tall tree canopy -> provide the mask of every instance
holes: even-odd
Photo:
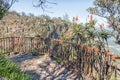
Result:
[[[107,19],[108,22],[110,27],[114,29],[113,30],[112,35],[116,38],[116,42],[120,44],[120,0],[95,0],[94,2],[94,6],[96,7],[91,7],[87,10],[91,13],[93,13],[97,15],[106,19]],[[114,35],[113,32],[116,32]]]

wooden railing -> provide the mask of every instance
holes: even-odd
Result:
[[[48,53],[49,49],[49,40],[48,42],[49,39],[48,38],[44,39],[44,38],[30,37],[9,37],[5,38],[0,38],[0,52],[8,54],[6,53],[16,52],[14,53],[18,52],[16,53],[20,52],[24,52],[37,53]]]
[[[120,71],[120,70],[117,65],[118,64],[117,62],[120,58],[120,57],[109,52],[103,52],[100,50],[96,48],[89,47],[82,44],[77,44],[69,42],[67,42],[63,40],[58,40],[54,39],[52,43],[54,43],[53,46],[52,56],[57,58],[62,61],[64,65],[77,71],[78,73],[77,78],[79,78],[81,80],[86,80],[85,78],[89,76],[90,77],[92,77],[97,80],[110,80],[111,76],[115,75],[115,80],[117,80],[117,71]]]
[[[81,80],[86,80],[87,77],[92,77],[92,79],[101,80],[111,80],[109,79],[113,76],[115,76],[115,80],[117,80],[117,72],[120,71],[119,67],[117,66],[120,59],[120,57],[116,55],[109,52],[102,51],[96,48],[89,47],[85,45],[81,44],[77,44],[75,43],[62,40],[56,39],[45,38],[35,37],[10,37],[8,38],[0,38],[0,52],[4,53],[17,52],[21,52],[38,53],[50,53],[51,57],[53,57],[57,59],[64,65],[69,68],[75,70],[73,71],[77,72],[77,76],[76,77]]]

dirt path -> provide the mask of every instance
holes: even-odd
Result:
[[[52,60],[51,59],[48,55],[36,56],[31,55],[33,54],[29,54],[25,53],[27,54],[20,54],[9,58],[11,59],[11,60],[16,62],[20,65],[20,69],[25,72],[29,74],[33,77],[33,80],[78,80],[76,77],[76,73],[71,70],[68,70],[68,68],[66,68],[63,66]],[[120,72],[117,72],[117,80],[120,80]],[[120,65],[120,63],[118,66],[119,69]]]
[[[55,62],[56,61],[51,60],[49,56],[48,55],[36,56],[32,56],[32,54],[20,54],[22,55],[17,55],[15,56],[10,58],[11,60],[17,62],[20,66],[21,70],[25,72],[31,74],[34,79],[35,80],[75,80],[76,77],[72,70],[69,70]]]

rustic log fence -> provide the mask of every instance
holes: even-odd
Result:
[[[7,53],[5,54],[13,52],[17,53],[20,52],[24,52],[39,53],[48,53],[49,49],[49,45],[48,47],[49,43],[49,42],[47,38],[46,39],[42,38],[34,37],[9,37],[5,38],[0,38],[0,52],[3,53]]]
[[[8,37],[6,38],[0,38],[0,52],[4,53],[19,52],[39,53],[41,54],[41,53],[45,54],[46,53],[50,53],[51,56],[57,59],[63,64],[67,67],[71,69],[72,69],[77,72],[77,74],[76,78],[82,80],[86,80],[86,78],[90,78],[91,76],[91,80],[110,80],[110,79],[113,75],[115,78],[113,79],[117,80],[118,75],[117,74],[118,70],[119,72],[120,70],[117,66],[118,65],[117,61],[119,61],[120,57],[113,54],[109,52],[104,52],[96,48],[89,47],[82,44],[76,44],[74,43],[61,40],[47,38],[35,37]]]
[[[74,69],[77,73],[77,79],[82,80],[88,80],[88,77],[91,80],[110,80],[110,78],[114,76],[114,80],[120,80],[118,79],[117,78],[117,72],[119,72],[120,70],[117,65],[119,64],[117,62],[120,58],[120,57],[113,54],[109,52],[102,52],[102,51],[95,48],[93,48],[80,44],[82,45],[71,43],[72,42],[68,42],[61,40],[54,40],[54,48],[56,49],[52,49],[55,51],[52,52],[52,56],[57,58],[62,61],[65,66],[69,66],[67,67],[70,68]]]

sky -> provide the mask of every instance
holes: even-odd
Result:
[[[41,8],[37,8],[33,7],[33,3],[32,2],[36,0],[20,0],[14,4],[11,8],[10,11],[15,11],[20,12],[18,13],[25,12],[27,14],[32,13],[37,16],[39,15],[43,15],[41,14],[47,15],[51,17],[63,17],[63,15],[68,14],[70,20],[72,20],[73,15],[74,16],[78,16],[79,17],[79,21],[81,24],[81,22],[85,23],[86,21],[87,16],[90,15],[86,10],[88,8],[93,6],[93,1],[95,0],[49,0],[49,1],[57,3],[57,5],[49,4],[47,5],[52,8],[49,8],[46,10],[50,12],[43,12]],[[97,20],[98,25],[97,26],[98,28],[100,24],[104,24],[104,25],[106,28],[108,24],[105,23],[108,22],[104,19],[100,17],[93,15],[93,17],[96,21]],[[51,12],[53,13],[48,13]]]
[[[20,12],[18,13],[25,12],[27,14],[32,13],[37,16],[40,15],[44,14],[45,15],[49,15],[51,17],[63,17],[63,15],[68,14],[70,20],[72,20],[73,15],[74,16],[78,16],[79,17],[79,21],[81,22],[85,22],[87,17],[89,14],[86,10],[88,8],[93,6],[93,1],[95,0],[49,0],[49,1],[57,3],[57,5],[51,4],[46,4],[51,8],[45,9],[48,11],[43,12],[41,8],[39,8],[33,7],[33,3],[35,3],[35,0],[18,0],[18,2],[17,2],[11,7],[10,11],[15,11]]]

